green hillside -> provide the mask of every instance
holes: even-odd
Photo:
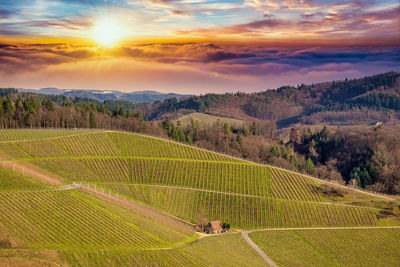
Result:
[[[0,130],[0,155],[0,237],[12,241],[12,249],[7,251],[0,248],[0,259],[17,260],[26,258],[23,249],[56,251],[58,262],[79,266],[132,265],[158,265],[160,260],[166,265],[245,265],[254,266],[261,265],[265,262],[244,240],[237,231],[248,229],[346,227],[400,225],[398,200],[347,188],[281,169],[249,162],[182,144],[136,134],[107,131],[56,131],[52,134],[37,130]],[[192,242],[199,238],[191,225],[203,219],[219,220],[230,224],[234,229],[229,233]],[[250,237],[268,254],[270,248],[263,245],[274,238],[271,231],[250,233]],[[46,178],[61,181],[61,186],[49,185],[32,176],[40,172]],[[39,254],[37,261],[55,256]],[[378,250],[386,239],[379,239],[376,245]],[[271,254],[279,264],[281,256]],[[340,260],[334,264],[343,265],[347,263]],[[327,234],[322,240],[334,238]],[[283,231],[273,231],[274,235],[278,235]],[[218,252],[212,247],[218,243]]]
[[[4,151],[15,161],[44,169],[68,184],[72,182],[96,186],[144,203],[194,223],[202,210],[208,219],[225,221],[237,228],[246,229],[272,227],[339,226],[378,225],[379,210],[352,203],[352,195],[349,189],[333,185],[302,175],[275,168],[248,162],[181,144],[129,133],[111,132],[92,132],[76,135],[20,141],[6,144],[14,149]],[[369,201],[374,197],[358,192],[354,196],[357,202]]]
[[[282,231],[264,231],[251,233],[250,236],[278,265],[285,266],[388,266],[397,266],[400,261],[400,248],[399,244],[400,236],[400,229],[358,229],[336,230],[304,230]]]

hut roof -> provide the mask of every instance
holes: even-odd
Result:
[[[222,230],[222,226],[220,221],[211,221],[210,224],[213,228],[215,231],[220,231]]]

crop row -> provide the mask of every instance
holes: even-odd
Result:
[[[28,142],[18,142],[22,149],[30,155],[34,157],[47,157],[71,155],[72,156],[116,156],[116,155],[131,156],[165,158],[175,158],[194,159],[216,161],[239,161],[232,158],[181,144],[138,135],[112,132],[114,133],[97,132],[99,133],[84,134],[62,137],[50,140],[35,140]]]
[[[262,258],[243,240],[239,234],[233,234],[231,235],[223,235],[205,238],[198,241],[179,248],[164,250],[141,251],[124,249],[95,251],[76,251],[67,250],[62,252],[63,259],[71,266],[264,266],[265,264]]]
[[[52,137],[70,135],[81,134],[91,132],[88,130],[77,130],[55,129],[37,129],[33,130],[27,129],[2,129],[0,132],[0,141],[7,141],[24,140],[39,139]]]
[[[0,192],[0,223],[7,227],[13,233],[33,247],[45,248],[60,247],[116,247],[120,246],[129,247],[152,247],[160,245],[161,240],[157,239],[126,220],[94,205],[90,202],[82,200],[79,192],[69,191],[33,192]]]
[[[276,231],[254,232],[249,235],[278,265],[287,266],[388,266],[397,266],[400,261],[400,248],[399,244],[400,236],[400,229],[364,229],[360,230],[350,229],[345,230],[311,230],[289,231]]]
[[[1,143],[0,141],[0,148],[1,156],[5,158],[10,159],[25,158],[30,157],[27,153],[22,150],[16,143],[6,142],[8,143]]]
[[[118,155],[120,154],[118,150],[112,141],[106,133],[100,132],[101,133],[94,134],[66,137],[57,139],[58,144],[60,144],[70,155],[77,156],[94,156],[98,155],[102,156],[111,155]]]
[[[246,196],[226,193],[218,193],[191,189],[187,189],[162,186],[135,185],[113,184],[105,184],[105,188],[112,188],[113,191],[128,196],[157,208],[158,209],[195,223],[199,221],[199,216],[204,216],[210,220],[219,220],[231,223],[233,226],[241,228],[264,228],[295,227],[340,226],[371,225],[376,225],[376,215],[369,209],[365,208],[306,202],[274,199],[270,198]]]
[[[2,168],[0,166],[0,192],[2,191],[6,191],[29,190],[42,190],[51,188],[51,187],[44,184],[34,178],[27,177],[17,173],[13,173],[13,171],[8,169]]]
[[[39,140],[41,141],[33,140],[35,141],[18,142],[17,145],[25,152],[30,156],[35,158],[36,157],[48,157],[63,156],[67,156],[67,154],[65,150],[57,144],[55,140],[48,140],[44,139],[46,140]]]
[[[71,181],[88,182],[96,182],[146,184],[169,185],[249,195],[271,197],[283,199],[314,201],[323,201],[322,196],[311,179],[298,175],[263,166],[248,164],[237,164],[203,161],[174,160],[138,159],[110,158],[112,159],[101,158],[95,159],[91,158],[78,160],[66,159],[49,159],[32,162],[38,165],[55,172]]]
[[[322,201],[323,197],[321,193],[314,180],[308,178],[301,175],[278,169],[272,167],[270,168],[273,197],[284,199],[299,200]]]
[[[126,250],[110,250],[106,251],[102,250],[98,251],[63,251],[62,254],[64,260],[69,263],[70,266],[205,266],[206,264],[200,260],[189,257],[177,251],[173,250],[140,251]]]
[[[141,156],[145,157],[168,158],[180,158],[193,159],[217,161],[237,161],[235,159],[215,153],[176,143],[139,135],[113,132],[108,134],[124,156]]]
[[[204,189],[224,192],[228,192],[260,196],[269,196],[277,198],[299,200],[322,201],[322,195],[316,188],[314,181],[306,177],[264,166],[247,164],[231,164],[208,162],[163,161],[157,160],[131,160],[131,173],[133,182],[143,184],[154,184],[171,185]]]

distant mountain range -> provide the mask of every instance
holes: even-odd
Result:
[[[213,94],[188,97],[178,102],[170,99],[161,104],[155,102],[152,109],[147,106],[143,111],[145,117],[152,119],[159,119],[179,113],[184,113],[190,110],[197,112],[248,121],[261,120],[277,122],[278,127],[285,127],[294,123],[313,124],[333,124],[337,125],[352,124],[384,123],[400,121],[400,73],[389,72],[357,79],[336,81],[307,85],[303,84],[296,87],[290,86],[284,86],[274,90],[269,90],[257,93]]]
[[[184,97],[189,97],[193,95],[187,95],[171,93],[162,93],[155,91],[146,91],[124,92],[117,91],[111,90],[94,90],[72,89],[61,89],[50,87],[36,90],[34,89],[30,89],[18,88],[19,91],[24,92],[29,92],[50,95],[63,95],[69,97],[79,97],[92,99],[100,101],[111,100],[115,100],[128,101],[134,103],[152,103],[156,101],[163,101],[166,99],[175,97],[179,100]]]

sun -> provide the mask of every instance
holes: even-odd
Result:
[[[102,18],[97,21],[94,26],[92,31],[93,37],[100,45],[105,46],[112,46],[114,45],[124,37],[124,31],[123,27],[119,24],[117,20],[110,18]]]

